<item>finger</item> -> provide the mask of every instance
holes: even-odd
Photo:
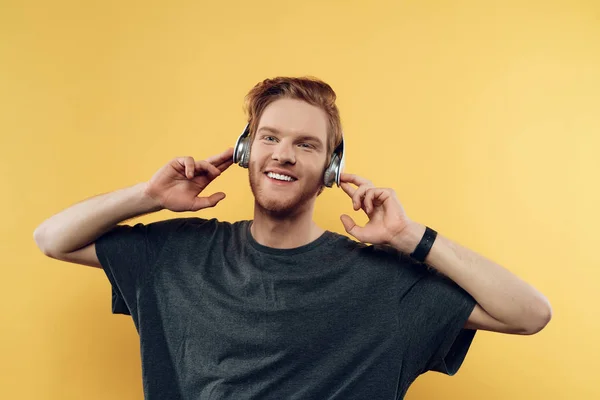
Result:
[[[340,186],[345,193],[352,197],[352,196],[356,190],[356,189],[352,187],[349,183],[341,183]]]
[[[224,171],[228,168],[233,164],[233,160],[231,159],[215,166],[222,172]]]
[[[354,210],[359,210],[363,205],[363,196],[364,198],[366,192],[369,188],[368,186],[364,185],[357,188],[352,197]]]
[[[343,182],[347,182],[355,184],[356,186],[367,185],[372,185],[371,181],[365,178],[361,177],[357,175],[345,173],[341,173],[340,177],[340,181]]]
[[[362,228],[357,225],[351,217],[345,214],[342,214],[340,218],[346,232],[350,234],[359,240],[360,240],[361,235],[360,233]]]
[[[196,197],[190,211],[197,211],[206,208],[213,207],[227,196],[222,192],[218,192],[208,197]]]
[[[228,149],[221,153],[210,157],[205,160],[208,161],[208,162],[216,166],[217,166],[231,159],[232,160],[233,159],[233,155],[234,149],[232,148],[228,148]]]
[[[186,157],[178,158],[178,161],[184,166],[184,170],[185,176],[189,178],[190,179],[194,177],[195,169],[195,163],[193,157]]]
[[[365,211],[368,215],[369,214],[371,213],[374,207],[373,204],[373,200],[378,191],[374,188],[370,188],[366,191],[363,203],[365,207]]]
[[[200,161],[196,161],[195,165],[196,169],[196,173],[195,175],[207,174],[212,180],[221,174],[221,170],[209,162],[205,160],[198,160]]]

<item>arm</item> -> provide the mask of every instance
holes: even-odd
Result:
[[[138,216],[157,211],[161,209],[157,202],[146,194],[147,183],[141,183],[130,187],[90,198],[66,209],[43,222],[34,232],[34,238],[38,246],[44,254],[50,257],[66,261],[79,263],[96,267],[100,267],[93,243],[96,239],[122,221]]]
[[[552,310],[548,300],[538,291],[503,267],[464,247],[439,234],[424,262],[455,282],[474,297],[478,304],[473,311],[465,327],[471,329],[481,329],[505,333],[526,334],[534,334],[544,328],[551,318]],[[394,248],[409,255],[416,247],[425,231],[425,226],[411,221],[402,236],[394,239],[391,244]]]
[[[95,251],[95,246],[93,242],[120,222],[138,216],[164,209],[168,209],[175,212],[195,211],[214,206],[226,196],[221,192],[205,197],[198,196],[210,183],[232,164],[233,149],[231,148],[222,153],[203,160],[196,161],[191,157],[179,157],[172,160],[158,171],[148,182],[140,183],[130,187],[94,197],[77,204],[53,216],[41,224],[34,232],[34,239],[44,254],[53,258],[97,267],[101,267]]]
[[[551,318],[552,311],[548,301],[541,293],[506,269],[468,249],[457,244],[438,234],[425,262],[452,280],[472,296],[477,303],[465,326],[467,328],[488,330],[507,333],[534,334],[544,328]],[[342,173],[340,186],[352,199],[354,210],[362,209],[369,217],[369,221],[364,227],[358,226],[350,216],[344,214],[340,217],[346,231],[364,243],[390,245],[402,253],[409,254],[416,248],[425,231],[425,226],[414,222],[406,214],[393,189],[374,187],[370,181],[357,175]],[[355,184],[357,188],[353,188],[350,184]]]

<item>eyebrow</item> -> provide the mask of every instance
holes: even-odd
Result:
[[[305,134],[300,134],[302,135],[298,138],[301,140],[307,140],[312,141],[317,143],[318,145],[323,146],[323,144],[321,140],[317,137],[311,135]],[[273,127],[264,126],[259,129],[258,130],[257,132],[265,131],[270,132],[276,134],[281,134],[281,132]]]

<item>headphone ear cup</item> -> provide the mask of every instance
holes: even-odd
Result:
[[[243,147],[241,155],[240,165],[244,168],[248,168],[249,164],[250,152],[250,147],[249,138],[247,137],[243,139],[242,147],[243,145]]]
[[[324,173],[324,182],[323,182],[326,187],[332,187],[336,179],[340,162],[339,163],[339,158],[337,154],[333,154],[329,165],[326,169]]]
[[[249,163],[250,151],[249,127],[249,124],[247,124],[243,132],[238,138],[234,147],[233,162],[238,164],[244,168],[248,168]]]

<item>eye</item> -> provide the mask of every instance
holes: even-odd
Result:
[[[314,146],[308,143],[301,143],[300,146],[304,148],[310,149],[314,149]]]
[[[263,140],[270,141],[274,141],[276,140],[275,137],[271,136],[265,136],[264,135]]]

